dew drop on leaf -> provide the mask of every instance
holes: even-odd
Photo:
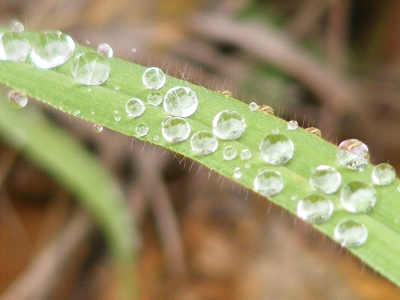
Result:
[[[190,144],[193,152],[199,155],[208,155],[216,151],[218,147],[218,141],[215,136],[211,132],[207,131],[197,131],[191,138]]]
[[[340,174],[335,168],[325,165],[320,165],[312,171],[311,175],[309,180],[311,187],[323,193],[330,194],[334,193],[339,189],[342,179]]]
[[[382,163],[375,166],[372,172],[371,177],[374,184],[382,186],[389,185],[395,180],[396,176],[396,172],[394,168],[389,164],[385,163]]]
[[[365,144],[360,141],[356,139],[349,139],[340,143],[337,152],[337,159],[339,163],[349,169],[354,170],[360,171],[364,169],[368,165],[369,161],[370,155],[368,148]]]
[[[223,159],[226,160],[232,160],[236,157],[237,153],[237,151],[234,147],[230,146],[226,146],[223,151]]]
[[[102,132],[103,130],[103,126],[99,124],[94,124],[93,126],[93,130],[98,133]]]
[[[148,93],[147,100],[147,101],[150,105],[157,106],[162,102],[163,98],[161,93],[157,91],[151,91]]]
[[[266,169],[261,169],[258,173],[253,182],[253,186],[255,190],[256,191],[262,195],[266,197],[272,196],[278,193],[282,190],[284,186],[282,177],[280,173],[279,172]]]
[[[242,160],[246,160],[250,159],[252,155],[250,150],[248,149],[243,149],[241,152],[240,157]]]
[[[287,125],[287,129],[291,131],[293,131],[297,129],[298,127],[298,122],[294,120],[292,120],[288,122]]]
[[[97,51],[99,55],[105,58],[109,58],[113,57],[113,50],[110,45],[109,45],[106,43],[102,43],[98,45]]]
[[[114,117],[115,121],[119,122],[121,120],[121,116],[117,115]]]
[[[18,32],[19,33],[23,32],[25,28],[24,27],[24,26],[20,21],[16,19],[12,19],[10,22],[10,26],[12,31],[14,32]]]
[[[297,216],[299,217],[308,223],[313,224],[318,224],[326,221],[329,219],[333,212],[334,207],[332,202],[328,198],[323,195],[319,194],[310,194],[299,201],[297,207]]]
[[[334,233],[334,237],[337,242],[341,244],[341,246],[349,248],[353,247],[357,247],[365,243],[368,236],[368,231],[365,225],[357,221],[349,219],[347,219],[340,222],[335,228]]]
[[[340,196],[340,201],[344,208],[348,211],[354,213],[366,213],[370,211],[374,206],[376,202],[376,191],[371,185],[366,182],[362,181],[351,181],[344,185],[341,191]]]
[[[21,108],[26,106],[28,102],[28,97],[24,94],[16,90],[12,90],[9,94],[9,100],[12,105],[17,108]]]
[[[242,176],[242,172],[240,168],[241,167],[237,167],[234,169],[233,176],[235,179],[240,179]]]
[[[294,150],[294,146],[292,141],[284,135],[280,134],[268,134],[262,141],[260,145],[260,154],[263,160],[270,164],[275,165],[282,165],[288,162],[293,156]]]
[[[147,135],[148,131],[149,131],[149,127],[144,123],[141,123],[136,126],[135,131],[138,136],[142,137],[146,135]]]
[[[17,61],[21,62],[25,61],[31,49],[31,44],[21,33],[17,32],[6,32],[0,36],[0,60]]]
[[[166,77],[164,73],[160,68],[154,67],[148,67],[144,72],[142,76],[142,81],[145,86],[150,89],[157,90],[163,87],[166,81]]]
[[[250,112],[251,111],[255,111],[258,107],[257,103],[255,102],[251,102],[249,105]]]
[[[246,127],[245,121],[243,117],[239,114],[237,112],[228,110],[224,110],[215,115],[212,123],[213,129],[213,133],[219,138],[225,140],[234,140],[238,138],[243,134]]]
[[[197,109],[198,105],[198,100],[196,94],[188,87],[177,86],[177,87],[172,88],[166,93],[164,97],[163,106],[166,111],[173,116],[182,117],[187,117],[195,113]]]
[[[80,55],[76,58],[72,66],[71,71],[73,78],[79,83],[86,85],[99,85],[103,83],[108,79],[110,70],[108,63],[105,58],[95,53],[88,53]]]
[[[145,106],[142,100],[137,98],[133,98],[129,100],[128,100],[125,105],[125,110],[129,118],[136,118],[140,116],[144,113],[145,109]]]
[[[189,137],[191,129],[189,124],[185,119],[178,117],[166,117],[162,123],[162,134],[163,136],[167,141],[177,143],[175,142],[180,142],[185,140]]]

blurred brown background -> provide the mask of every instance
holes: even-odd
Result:
[[[324,138],[333,142],[351,137],[359,138],[370,147],[373,163],[390,162],[400,172],[400,129],[400,1],[370,0],[292,0],[284,1],[264,0],[176,1],[117,0],[1,0],[0,5],[0,22],[5,27],[11,18],[17,18],[30,30],[60,29],[81,43],[94,47],[103,41],[111,44],[115,56],[148,66],[158,66],[170,74],[216,90],[227,89],[242,101],[271,105],[279,116],[297,119],[302,126],[314,125],[321,129]],[[322,299],[400,299],[399,289],[352,257],[347,252],[266,200],[211,172],[169,153],[162,155],[163,150],[135,141],[131,152],[129,138],[110,132],[94,134],[91,124],[53,112],[58,122],[90,147],[124,185],[128,200],[137,218],[142,240],[136,273],[139,279],[140,299],[214,300],[225,299],[245,300]],[[117,299],[114,283],[103,238],[75,208],[74,198],[13,150],[0,145],[0,299]],[[50,260],[42,265],[31,265],[46,251],[57,246],[58,238],[67,242],[65,261]],[[59,263],[51,277],[43,266]]]

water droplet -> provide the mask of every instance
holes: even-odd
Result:
[[[95,111],[91,111],[91,114],[94,115],[95,113]]]
[[[147,99],[148,103],[154,106],[158,106],[162,101],[163,99],[161,93],[160,93],[157,91],[150,91],[147,97]]]
[[[30,51],[31,47],[29,42],[21,33],[17,32],[6,32],[0,36],[0,60],[17,61],[25,61]]]
[[[14,90],[12,90],[9,94],[9,100],[12,105],[17,108],[21,108],[26,106],[28,102],[28,97],[24,94],[18,91]]]
[[[211,132],[205,131],[199,131],[192,135],[190,143],[193,152],[200,155],[207,155],[212,153],[216,151],[218,147],[218,142],[216,138]]]
[[[231,93],[229,90],[218,90],[217,92],[222,95],[228,97],[233,97],[232,91]]]
[[[297,207],[297,213],[298,217],[311,224],[318,224],[326,221],[329,219],[333,212],[334,207],[332,202],[328,198],[323,195],[319,194],[310,194],[299,201]]]
[[[233,140],[239,138],[244,132],[246,126],[244,118],[239,114],[236,111],[225,110],[218,113],[214,118],[212,124],[213,128],[213,132],[218,138],[226,140]]]
[[[267,105],[261,105],[257,108],[260,110],[264,112],[269,114],[274,115],[274,111],[273,108]]]
[[[255,111],[258,107],[257,103],[255,102],[251,102],[249,105],[250,112],[251,111]]]
[[[353,247],[357,247],[363,244],[366,240],[368,236],[368,231],[364,224],[354,220],[347,219],[342,221],[335,227],[334,234],[335,240],[340,243],[342,247],[346,247],[348,248]]]
[[[81,55],[76,58],[72,66],[71,71],[72,75],[76,81],[82,84],[87,85],[99,85],[105,82],[108,78],[110,69],[108,63],[105,58],[95,53],[87,53]]]
[[[236,157],[237,153],[236,149],[234,147],[230,146],[226,146],[223,151],[223,159],[226,160],[232,160]]]
[[[306,128],[305,130],[319,137],[322,137],[322,133],[321,132],[318,128],[314,127],[308,127],[310,128]]]
[[[93,126],[93,130],[98,133],[102,132],[103,130],[103,126],[98,124],[94,124]]]
[[[89,86],[87,89],[88,92],[91,92],[91,88]]]
[[[349,211],[353,213],[367,213],[372,209],[376,202],[376,193],[374,189],[371,185],[366,182],[362,181],[352,181],[343,186],[340,195],[340,200],[344,208]]]
[[[78,115],[82,112],[80,110],[76,110],[72,113],[76,116]]]
[[[395,180],[396,176],[396,172],[394,168],[389,164],[385,163],[381,163],[374,167],[371,177],[374,184],[382,186],[387,185],[389,185]]]
[[[248,162],[246,163],[245,164],[245,168],[248,168],[246,169],[250,168],[251,164]]]
[[[10,22],[10,26],[12,31],[14,32],[18,32],[20,33],[24,31],[24,25],[19,21],[15,19],[12,19]]]
[[[150,89],[157,90],[163,87],[166,81],[166,77],[164,73],[160,68],[154,67],[150,67],[145,70],[142,76],[142,81],[145,86]]]
[[[299,197],[295,194],[291,196],[291,200],[293,201],[296,201],[298,198]]]
[[[137,98],[132,98],[126,102],[125,109],[126,112],[129,118],[135,118],[140,116],[144,113],[145,109],[145,107],[143,101]]]
[[[365,144],[360,141],[356,139],[349,139],[340,143],[337,152],[337,159],[339,163],[349,169],[361,171],[363,169],[367,166],[369,162],[370,154],[368,148]]]
[[[240,179],[242,175],[241,169],[238,167],[237,167],[234,169],[233,176],[235,179]]]
[[[298,127],[298,122],[294,120],[292,120],[288,122],[287,125],[287,129],[291,131],[296,130]]]
[[[243,149],[241,152],[240,157],[242,160],[246,160],[250,159],[252,155],[250,150],[248,149]]]
[[[43,69],[47,69],[55,67],[63,64],[69,60],[73,53],[75,49],[75,43],[71,37],[59,31],[49,31],[41,34],[33,46],[30,56],[33,63],[39,68]]]
[[[114,117],[115,121],[119,122],[121,120],[121,116],[118,115]]]
[[[335,168],[325,165],[320,165],[312,171],[309,181],[311,186],[312,187],[317,190],[324,193],[329,194],[336,192],[339,188],[341,183],[341,176],[339,172],[337,172]]]
[[[138,50],[135,48],[130,49],[133,51],[131,52],[135,52],[134,53]]]
[[[170,142],[180,142],[185,140],[189,137],[191,129],[189,124],[185,119],[178,117],[168,117],[170,118],[165,118],[165,119],[162,123],[162,134],[165,139]]]
[[[284,186],[282,177],[281,176],[279,172],[266,169],[261,169],[258,173],[254,180],[253,185],[254,189],[262,195],[266,197],[268,197],[276,194],[280,192]]]
[[[148,126],[144,123],[141,123],[136,126],[135,131],[138,136],[142,137],[146,135],[147,135],[147,134],[149,130]]]
[[[196,111],[198,104],[197,96],[191,89],[187,87],[179,86],[172,88],[165,94],[164,99],[163,106],[165,110],[169,113],[174,116],[181,117],[187,117],[191,115]]]
[[[272,133],[274,134],[278,134],[279,132],[279,128],[278,127],[274,127],[276,128],[272,129]]]
[[[153,139],[155,142],[159,141],[159,136],[158,135],[154,135]]]
[[[117,91],[120,89],[118,85],[114,86],[114,89]]]
[[[114,111],[115,114],[118,114],[119,111],[116,109]]]
[[[282,165],[286,163],[293,157],[294,147],[293,143],[290,139],[285,136],[281,134],[268,134],[262,141],[260,145],[260,153],[263,160],[270,164],[275,165]]]
[[[105,58],[109,58],[113,57],[113,50],[110,45],[109,45],[106,43],[101,43],[100,45],[99,43],[97,50],[99,55]]]

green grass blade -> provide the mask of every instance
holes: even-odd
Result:
[[[137,119],[131,119],[124,113],[126,101],[132,97],[146,99],[148,91],[141,82],[141,76],[145,68],[117,58],[110,58],[109,62],[111,70],[110,80],[101,86],[93,86],[88,93],[88,87],[76,83],[70,74],[71,61],[60,67],[50,70],[38,70],[29,63],[0,62],[0,82],[18,90],[70,114],[80,110],[79,117],[91,122],[96,123],[129,136],[133,136],[181,154],[198,162],[232,180],[234,167],[241,167],[243,174],[238,182],[249,189],[253,189],[253,180],[261,166],[279,171],[283,176],[285,186],[281,193],[269,199],[292,213],[296,212],[296,202],[290,199],[294,194],[300,199],[313,191],[308,182],[310,170],[323,163],[334,167],[342,174],[343,184],[352,180],[364,180],[370,182],[372,166],[368,166],[363,172],[356,172],[345,169],[336,162],[337,147],[300,128],[295,131],[288,131],[286,121],[259,111],[250,111],[246,104],[234,99],[225,97],[215,92],[172,77],[167,77],[167,84],[160,90],[163,94],[170,88],[178,85],[189,86],[196,93],[199,100],[199,107],[195,114],[188,118],[193,133],[199,130],[211,130],[211,123],[214,115],[224,109],[235,110],[245,118],[247,127],[242,137],[234,141],[221,141],[218,150],[209,156],[201,156],[193,154],[188,141],[180,143],[169,143],[162,138],[161,131],[161,122],[167,114],[162,107],[147,105],[145,113]],[[329,221],[313,227],[332,238],[335,225],[346,217],[362,221],[369,230],[368,240],[363,246],[349,250],[378,272],[400,286],[400,237],[399,214],[400,210],[398,186],[400,182],[397,178],[395,183],[387,187],[376,187],[378,202],[370,213],[363,215],[356,215],[346,212],[339,204],[338,192],[327,197],[335,204],[335,211]],[[258,148],[261,140],[276,127],[294,142],[295,148],[294,158],[283,166],[276,167],[268,165],[259,157]],[[245,162],[237,158],[231,161],[223,161],[222,150],[227,145],[233,146],[240,152],[244,148],[250,149],[253,155],[249,162],[251,167],[245,168]],[[142,138],[135,136],[135,128],[138,123],[146,123],[150,129],[148,134]],[[115,115],[114,110],[118,110],[122,119],[118,122],[114,120]],[[79,46],[75,53],[94,51]],[[161,138],[157,141],[153,140],[156,134]]]

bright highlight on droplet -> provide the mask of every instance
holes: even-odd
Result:
[[[368,235],[368,231],[365,225],[355,220],[348,219],[340,222],[335,228],[334,233],[334,237],[337,242],[341,244],[341,246],[346,248],[357,247],[365,243],[367,239]]]
[[[110,45],[109,45],[106,43],[101,43],[100,45],[99,43],[97,50],[99,55],[105,58],[109,58],[113,57],[113,50]]]
[[[138,136],[142,137],[146,135],[147,135],[148,131],[149,131],[149,127],[144,123],[141,123],[136,126],[135,131]]]
[[[294,120],[292,120],[288,122],[287,125],[287,129],[291,131],[293,131],[297,129],[298,127],[298,122]]]
[[[352,181],[343,186],[340,195],[340,199],[341,203],[346,210],[353,213],[366,213],[370,211],[374,206],[376,202],[376,194],[375,190],[371,185],[366,182],[362,181]]]
[[[262,141],[260,145],[260,154],[263,160],[270,164],[275,165],[282,165],[288,162],[293,156],[294,150],[294,146],[292,141],[284,135],[280,134],[268,134]]]
[[[189,124],[185,119],[178,117],[166,117],[164,121],[162,123],[162,134],[165,139],[169,142],[174,142],[174,143],[183,141],[187,139],[189,137],[191,129]]]
[[[234,147],[230,146],[226,146],[223,151],[223,159],[226,160],[232,160],[236,157],[237,153],[237,151]]]
[[[250,150],[248,149],[244,149],[241,151],[240,158],[243,160],[248,160],[250,159],[252,155]]]
[[[165,110],[170,114],[174,116],[181,117],[187,117],[195,113],[196,109],[197,111],[198,102],[196,94],[188,87],[177,86],[177,87],[172,88],[165,94],[164,99],[163,106]]]
[[[199,155],[208,155],[216,151],[218,147],[218,142],[216,138],[211,132],[205,131],[199,131],[192,135],[190,143],[193,152]]]
[[[103,126],[99,124],[94,124],[93,126],[93,130],[97,133],[99,133],[103,131]]]
[[[12,31],[15,32],[16,32],[20,33],[24,31],[24,25],[19,21],[15,19],[12,19],[10,22],[10,26]]]
[[[243,134],[246,127],[245,121],[243,117],[239,114],[236,111],[225,110],[218,113],[214,118],[212,123],[213,129],[213,133],[219,138],[225,140],[234,140],[239,138]]]
[[[250,112],[251,111],[253,111],[257,110],[258,106],[256,102],[251,102],[249,105]]]
[[[88,53],[80,55],[76,58],[72,66],[71,71],[72,75],[76,81],[82,84],[87,85],[99,85],[105,82],[108,78],[110,69],[107,61],[104,57],[99,55],[95,53]]]
[[[136,118],[140,116],[144,113],[145,109],[145,106],[142,100],[137,98],[132,98],[126,102],[125,109],[126,112],[129,118]]]
[[[55,67],[63,64],[69,60],[73,53],[75,49],[75,43],[71,37],[59,31],[48,31],[50,32],[45,32],[40,35],[34,44],[30,56],[32,61],[38,68],[43,69],[47,69]]]
[[[389,164],[385,163],[381,163],[374,167],[371,176],[373,183],[377,185],[384,186],[389,185],[395,180],[396,176],[396,172],[394,168]]]
[[[297,213],[298,217],[311,224],[318,224],[326,221],[329,219],[333,212],[334,207],[332,202],[328,198],[323,195],[319,194],[310,194],[299,201],[297,207]]]
[[[0,60],[17,61],[21,61],[21,62],[25,61],[31,49],[31,44],[21,33],[17,32],[6,32],[0,36]]]
[[[368,148],[365,144],[360,141],[356,139],[349,139],[340,143],[337,152],[337,159],[339,163],[349,169],[354,170],[360,171],[364,169],[368,165],[369,161],[370,155]]]
[[[21,108],[26,106],[28,102],[28,97],[24,94],[18,91],[14,90],[12,90],[9,94],[9,100],[12,105],[17,108]]]
[[[150,89],[157,90],[163,87],[166,81],[166,77],[164,73],[160,68],[154,67],[150,67],[145,70],[142,76],[142,81],[145,86]]]
[[[161,93],[157,91],[151,91],[148,93],[147,100],[147,101],[150,105],[157,106],[162,102],[163,98]]]
[[[341,176],[339,172],[337,172],[335,168],[325,165],[320,165],[312,171],[311,175],[309,180],[311,187],[319,191],[327,194],[331,194],[335,192],[339,189],[341,182]]]
[[[237,167],[234,169],[233,176],[235,179],[240,179],[242,176],[242,172],[240,168],[241,167]]]
[[[255,190],[256,191],[260,194],[266,197],[269,197],[274,195],[278,193],[282,190],[284,185],[282,177],[279,172],[266,169],[264,169],[259,171],[253,182],[253,186]]]

